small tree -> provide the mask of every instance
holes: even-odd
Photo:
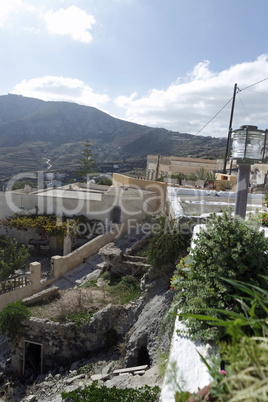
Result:
[[[204,167],[199,168],[201,169],[196,170],[196,175],[199,180],[206,180],[207,176],[208,176],[208,172],[204,169]]]
[[[29,255],[29,251],[27,247],[23,245],[18,249],[17,241],[6,236],[0,236],[0,280],[2,281],[6,279],[11,275],[18,269],[26,269],[28,262]]]
[[[79,168],[78,173],[85,182],[87,182],[89,174],[95,172],[96,170],[96,165],[93,157],[93,153],[91,145],[89,140],[87,140],[84,147],[83,151],[81,153],[81,157],[78,162],[78,166]]]
[[[0,334],[3,339],[6,335],[11,341],[15,342],[21,334],[23,328],[22,323],[25,319],[29,319],[30,315],[30,311],[28,307],[22,304],[21,300],[8,304],[4,307],[0,313]]]

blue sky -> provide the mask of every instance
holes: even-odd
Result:
[[[201,130],[200,135],[226,136],[229,123],[231,102],[206,126],[208,122],[232,98],[234,83],[241,90],[236,97],[233,128],[246,124],[258,125],[262,129],[268,128],[268,37],[267,25],[268,0],[37,0],[0,0],[0,94],[14,93],[46,100],[65,100],[96,107],[116,117],[146,125],[195,134]],[[263,81],[246,90],[242,89],[259,81]]]

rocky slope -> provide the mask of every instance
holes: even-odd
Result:
[[[171,324],[164,326],[164,318],[172,300],[172,294],[170,290],[170,279],[173,269],[171,265],[158,270],[150,268],[143,277],[141,283],[142,296],[125,306],[116,306],[108,305],[98,312],[89,325],[94,327],[94,338],[101,340],[103,336],[103,328],[110,323],[118,331],[125,327],[121,342],[114,348],[104,351],[99,351],[93,348],[91,353],[81,353],[80,357],[68,365],[64,364],[54,365],[49,372],[34,379],[29,377],[22,383],[7,376],[8,369],[2,376],[1,385],[2,398],[6,401],[61,401],[60,395],[62,391],[68,391],[91,384],[94,379],[98,379],[99,383],[112,387],[114,385],[120,388],[133,387],[140,387],[146,384],[152,386],[161,385],[162,381],[157,365],[159,351],[164,353],[169,350],[171,330]],[[120,264],[127,264],[128,255],[124,253],[113,244],[109,244],[99,251],[101,255],[106,255],[106,267],[107,271],[117,270]],[[38,325],[44,325],[43,338],[47,340],[53,350],[57,348],[55,337],[59,338],[51,327],[52,323],[45,320],[43,324],[40,320],[27,324],[27,333],[24,337],[31,338],[30,325],[34,330],[34,339],[38,341]],[[113,376],[113,371],[118,368],[137,366],[146,364],[150,367],[143,375],[126,374],[122,376]],[[11,352],[11,360],[7,363],[6,368],[12,366],[12,362],[22,353],[17,344],[17,348]],[[131,253],[130,249],[125,248],[128,243],[122,239],[121,243],[127,253]],[[52,331],[48,334],[44,331],[47,323]],[[128,312],[127,322],[124,318],[124,310]],[[59,337],[64,344],[64,333]],[[131,262],[133,270],[133,260],[129,256]],[[119,317],[118,308],[122,310]],[[158,336],[163,328],[161,337]],[[98,326],[93,325],[96,320]],[[88,280],[89,276],[83,279]]]

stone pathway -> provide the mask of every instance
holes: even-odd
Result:
[[[52,284],[62,290],[66,290],[70,288],[73,288],[94,277],[94,272],[100,268],[99,264],[103,263],[102,257],[97,253],[91,256],[90,256],[81,264],[71,270],[55,282]],[[147,235],[142,232],[140,227],[140,230],[133,230],[114,242],[116,246],[120,248],[124,252],[134,244],[138,242],[144,238]]]

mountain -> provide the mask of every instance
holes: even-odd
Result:
[[[0,97],[0,146],[2,151],[0,155],[0,174],[4,176],[24,171],[34,171],[46,169],[46,160],[49,158],[54,170],[74,170],[86,140],[91,140],[96,162],[100,165],[106,162],[114,162],[122,160],[136,160],[145,159],[148,154],[160,154],[184,156],[186,155],[219,157],[224,152],[226,141],[221,139],[196,136],[169,131],[161,128],[154,128],[125,121],[115,118],[93,107],[85,106],[67,102],[48,102],[19,95],[8,94]]]

